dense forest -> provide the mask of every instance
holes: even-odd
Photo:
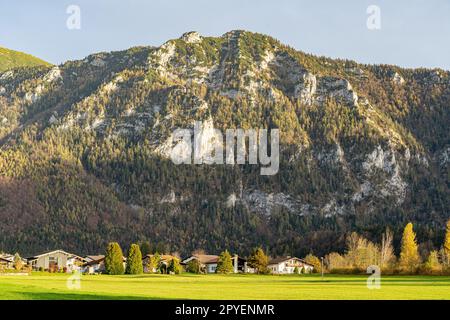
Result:
[[[388,226],[396,236],[393,243],[398,247],[402,228],[411,220],[425,248],[438,249],[443,240],[445,222],[449,217],[449,131],[450,73],[444,70],[408,69],[384,65],[364,65],[351,61],[312,56],[295,50],[268,36],[242,31],[232,31],[218,38],[202,37],[196,33],[188,33],[159,47],[140,47],[118,52],[94,54],[80,61],[70,61],[58,66],[21,67],[0,72],[0,250],[34,254],[43,250],[60,248],[82,254],[95,254],[103,251],[108,242],[117,241],[125,245],[135,242],[149,241],[165,250],[186,254],[198,248],[215,254],[227,249],[247,256],[255,246],[262,245],[271,256],[285,254],[304,256],[309,253],[317,255],[344,250],[346,237],[354,231],[377,243]],[[222,131],[231,128],[279,128],[281,135],[280,171],[275,176],[261,176],[258,165],[174,165],[167,154],[171,133],[177,128],[192,128],[195,121],[209,122]]]

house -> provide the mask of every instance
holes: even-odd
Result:
[[[197,260],[201,266],[201,270],[205,273],[215,273],[216,271],[219,259],[219,256],[215,255],[196,254],[182,261],[182,265],[186,265],[193,260]],[[237,255],[232,256],[233,271],[234,273],[243,272],[247,272],[248,271],[246,260],[242,258]]]
[[[311,273],[313,269],[313,266],[307,263],[304,260],[294,257],[287,256],[289,257],[281,257],[270,260],[268,265],[268,269],[274,274],[292,274],[296,272],[301,273],[301,272],[306,273]]]
[[[172,255],[160,255],[160,259],[159,266],[154,266],[152,270],[149,270],[148,266],[150,261],[150,259],[155,255],[149,254],[145,256],[142,259],[144,271],[146,273],[155,273],[162,267],[163,269],[167,269],[171,260],[175,258],[178,259],[178,258]]]
[[[88,255],[83,257],[86,262],[90,262],[100,260],[104,258],[104,255]]]
[[[89,256],[85,257],[86,262],[83,266],[82,271],[83,273],[94,274],[103,273],[105,270],[105,263],[104,265],[105,256],[103,255],[100,255],[96,256]]]
[[[85,259],[79,256],[75,255],[72,255],[67,258],[66,271],[69,272],[80,271],[86,261]]]
[[[1,255],[0,253],[0,258],[2,258],[6,260],[8,260],[12,262],[14,261],[15,257],[16,256],[12,254],[2,253]]]
[[[11,269],[15,268],[14,267],[14,261],[10,259],[8,259],[4,257],[0,256],[0,270]]]
[[[86,262],[83,265],[82,269],[81,269],[83,273],[93,274],[104,273],[105,271],[105,256],[103,255],[90,255],[92,256],[87,256],[84,258]],[[123,257],[123,263],[124,269],[126,266],[126,257]]]
[[[190,261],[195,260],[199,262],[201,270],[205,273],[215,273],[219,259],[219,256],[215,255],[197,254],[196,254],[182,261],[182,265],[187,265]]]
[[[33,270],[38,270],[40,269],[52,271],[58,271],[62,269],[67,272],[71,272],[78,269],[84,263],[84,259],[76,255],[66,252],[62,250],[56,250],[27,258],[27,263],[31,266]]]

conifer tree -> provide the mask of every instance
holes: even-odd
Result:
[[[140,249],[143,257],[144,257],[152,253],[152,249],[150,243],[147,241],[145,241],[141,243]]]
[[[174,257],[170,262],[168,267],[167,270],[170,273],[176,274],[180,274],[182,270],[179,259]]]
[[[105,259],[105,270],[107,274],[114,275],[119,275],[124,274],[123,255],[122,250],[120,246],[117,242],[112,242],[110,243],[109,243],[106,250]]]
[[[216,273],[232,273],[233,271],[233,265],[232,261],[231,256],[227,250],[226,250],[220,254],[217,266]]]
[[[142,274],[143,272],[142,256],[139,245],[133,243],[130,247],[128,254],[126,268],[126,274]]]

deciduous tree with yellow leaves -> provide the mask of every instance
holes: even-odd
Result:
[[[416,235],[413,229],[413,223],[408,223],[405,228],[403,234],[401,245],[401,251],[400,256],[399,265],[402,270],[410,272],[414,272],[417,268],[421,261],[418,251],[418,247],[416,239]]]
[[[446,226],[446,233],[444,243],[444,261],[447,267],[449,267],[450,265],[450,220],[448,220]]]

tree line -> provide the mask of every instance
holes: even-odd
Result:
[[[446,274],[450,273],[450,219],[446,225],[446,232],[444,242],[440,250],[432,250],[421,254],[415,231],[412,223],[408,223],[404,228],[401,241],[400,254],[396,257],[393,242],[394,235],[388,228],[382,236],[380,244],[374,243],[354,232],[349,235],[346,240],[346,250],[345,254],[341,254],[333,252],[325,256],[325,265],[330,272],[337,273],[352,273],[365,272],[365,269],[372,265],[376,265],[381,269],[383,273],[426,274]]]
[[[442,274],[450,272],[450,219],[446,225],[446,233],[444,242],[440,251],[432,250],[424,260],[419,252],[419,247],[412,223],[408,223],[404,229],[402,237],[400,255],[396,257],[393,242],[394,235],[388,228],[382,236],[381,243],[377,244],[366,239],[355,232],[351,233],[346,240],[347,248],[344,254],[333,252],[324,257],[324,264],[320,258],[312,254],[308,254],[303,260],[314,267],[314,272],[321,272],[323,267],[325,272],[336,273],[353,273],[366,272],[367,267],[375,265],[379,267],[383,273],[428,274]],[[142,250],[147,256],[152,248],[147,242],[140,244],[132,244],[129,249],[125,267],[122,250],[118,242],[113,242],[108,245],[105,256],[105,267],[106,273],[114,275],[123,274],[142,274],[144,270]],[[176,253],[171,256],[170,260],[163,264],[160,253],[156,252],[147,259],[145,266],[147,270],[170,274],[179,274],[183,270],[180,263],[180,259]],[[270,273],[268,266],[270,259],[260,246],[254,249],[247,259],[248,266],[260,274]],[[232,257],[227,249],[219,255],[216,272],[222,274],[233,273]],[[186,264],[186,272],[199,274],[203,272],[200,262],[194,258]]]

